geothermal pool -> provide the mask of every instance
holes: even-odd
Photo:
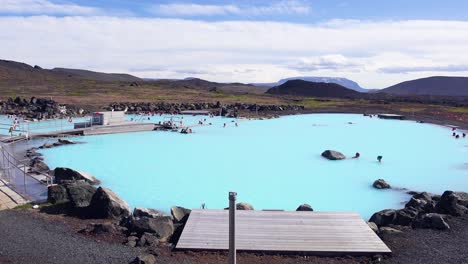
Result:
[[[233,119],[221,118],[206,118],[214,125],[194,128],[195,134],[183,134],[171,132],[149,132],[79,137],[74,140],[88,143],[42,150],[46,162],[52,168],[61,166],[89,172],[101,180],[103,185],[113,190],[132,206],[156,208],[167,212],[171,206],[178,205],[190,208],[198,208],[204,203],[208,209],[225,208],[228,204],[228,191],[238,191],[238,200],[252,204],[257,209],[274,209],[295,210],[299,204],[308,203],[317,211],[356,211],[367,219],[373,212],[387,208],[401,208],[409,196],[402,190],[376,190],[371,185],[375,179],[383,178],[393,186],[410,190],[440,193],[448,189],[459,191],[468,191],[468,138],[455,140],[449,128],[409,121],[384,120],[349,114],[315,114],[290,116],[267,120],[235,120],[240,125],[236,127]],[[336,161],[325,160],[319,155],[326,149],[338,150],[350,157],[359,151],[361,158]],[[206,117],[187,117],[183,118],[186,124],[193,124]],[[375,161],[378,154],[383,156],[382,164]],[[151,116],[152,121],[158,121],[164,118]]]

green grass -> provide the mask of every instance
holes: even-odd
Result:
[[[28,203],[25,204],[16,206],[16,207],[13,208],[15,209],[31,209],[33,205],[34,204]]]
[[[424,111],[426,108],[418,107],[407,107],[405,108],[400,108],[399,111],[407,113],[411,113],[420,112]]]
[[[76,90],[74,91],[70,91],[66,92],[66,95],[69,96],[83,96],[87,94],[87,92],[83,91]]]
[[[337,106],[343,104],[343,102],[332,100],[321,100],[314,98],[307,98],[297,102],[297,105],[300,105],[305,107],[306,108],[315,108],[328,107]]]
[[[468,114],[468,108],[466,107],[442,107],[444,111],[452,112],[453,113],[457,113]]]
[[[32,209],[35,204],[31,203],[27,203],[25,204],[16,206],[16,207],[13,208],[15,209]],[[47,202],[46,203],[36,204],[39,206],[39,210],[41,208],[52,206],[52,204]]]

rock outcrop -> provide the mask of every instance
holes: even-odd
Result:
[[[93,196],[88,209],[89,211],[90,217],[99,218],[111,218],[118,219],[124,217],[130,216],[130,209],[127,203],[119,197],[112,191],[108,189],[103,187],[99,187],[96,192]]]
[[[133,212],[133,216],[137,218],[140,217],[144,217],[155,218],[160,216],[164,216],[164,213],[161,212],[157,210],[148,208],[144,208],[136,207]]]
[[[172,208],[171,206],[171,214],[173,218],[175,223],[185,223],[187,220],[192,210],[177,206],[173,206]]]
[[[321,156],[330,160],[342,160],[346,158],[345,155],[337,151],[331,150],[325,150],[321,155]]]
[[[100,184],[100,181],[98,180],[93,176],[87,173],[73,170],[74,169],[66,168],[59,167],[54,169],[54,177],[55,183],[60,184],[64,182],[71,181],[83,180],[93,185]]]
[[[65,186],[63,185],[51,185],[49,186],[48,187],[48,202],[54,204],[58,204],[67,203],[71,200],[69,200],[67,190]]]
[[[461,192],[446,191],[442,196],[429,194],[425,192],[418,193],[412,191],[413,197],[406,203],[405,208],[398,210],[389,209],[380,211],[373,214],[369,221],[375,223],[378,227],[391,226],[407,226],[415,228],[429,228],[443,230],[450,229],[450,226],[445,221],[445,215],[458,216],[466,215],[468,212],[468,194]]]
[[[250,204],[241,202],[242,203],[237,203],[236,205],[236,209],[239,210],[254,210],[254,207],[251,205]]]
[[[153,234],[161,241],[167,241],[172,235],[174,231],[174,227],[173,222],[170,216],[158,216],[160,217],[153,218],[145,217],[135,218],[130,222],[129,229],[133,232],[140,234],[147,233]]]
[[[307,204],[302,204],[301,206],[300,204],[296,210],[297,211],[313,211],[313,207],[312,209],[311,205]]]
[[[419,217],[414,221],[413,226],[413,227],[420,228],[428,228],[433,229],[446,230],[450,229],[450,227],[445,221],[443,215],[435,213],[427,213],[429,214],[424,214]]]
[[[231,117],[236,117],[239,111],[264,112],[295,112],[304,110],[304,106],[288,105],[263,105],[244,103],[225,104],[225,106],[219,102],[214,103],[212,102],[188,103],[175,103],[161,102],[155,103],[141,102],[137,103],[131,102],[119,102],[110,104],[107,108],[107,110],[123,111],[123,110],[127,109],[129,113],[149,112],[153,112],[176,113],[187,110],[212,110],[212,114]]]
[[[74,209],[81,208],[85,208],[89,206],[93,197],[96,192],[96,188],[93,186],[85,182],[81,181],[77,181],[66,185],[67,193],[68,193],[68,197],[72,206]]]
[[[448,214],[454,216],[460,216],[466,214],[468,211],[467,204],[468,206],[468,199],[464,199],[467,198],[463,196],[467,193],[456,193],[452,191],[447,191],[445,192],[444,192],[440,199],[435,208],[438,213],[444,214]]]
[[[379,179],[375,181],[374,182],[372,186],[377,189],[387,189],[391,188],[390,184],[388,184],[385,180],[381,179]]]

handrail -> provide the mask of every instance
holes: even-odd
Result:
[[[6,144],[0,144],[1,159],[0,162],[0,168],[4,173],[0,177],[6,182],[8,182],[8,186],[24,198],[29,200],[33,200],[37,197],[33,197],[33,192],[28,189],[28,181],[32,180],[38,183],[45,188],[50,184],[52,184],[52,177],[49,175],[39,171],[33,171],[37,174],[35,178],[31,173],[27,171],[28,165],[25,163],[19,160],[7,150],[5,148]],[[23,178],[22,184],[18,184],[18,171]],[[36,177],[41,176],[46,179],[45,183]],[[42,193],[45,190],[41,190]]]

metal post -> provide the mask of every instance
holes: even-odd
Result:
[[[236,201],[237,193],[235,192],[229,192],[229,260],[228,264],[236,264],[236,253],[235,234],[235,221],[236,205]]]

